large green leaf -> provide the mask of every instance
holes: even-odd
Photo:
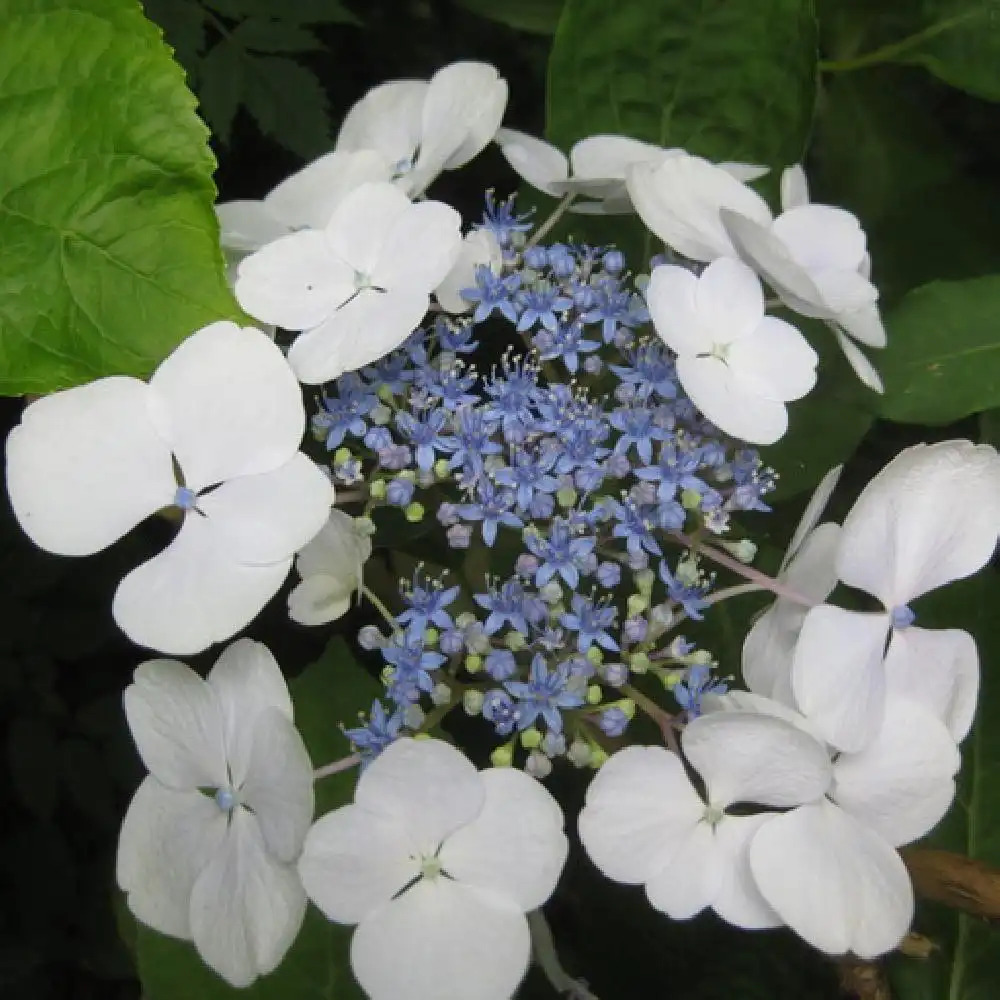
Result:
[[[244,991],[230,987],[204,965],[190,943],[171,939],[140,925],[134,944],[139,974],[147,1000],[235,1000],[241,996],[253,1000],[356,1000],[365,996],[353,979],[348,960],[348,945],[352,928],[330,923],[311,906],[299,936],[277,970]],[[334,637],[321,656],[290,683],[296,723],[316,767],[343,758],[352,751],[340,726],[356,724],[358,712],[367,711],[381,688],[355,660],[344,638]],[[351,800],[357,777],[356,768],[319,779],[316,790],[318,816]]]
[[[928,839],[926,845],[953,851],[1000,868],[1000,708],[1000,623],[995,612],[1000,601],[1000,578],[990,569],[978,577],[938,592],[915,605],[921,625],[936,627],[964,627],[977,638],[982,664],[982,684],[975,726],[963,749],[963,763],[957,799],[948,816]],[[975,917],[920,902],[913,929],[931,938],[938,947],[926,961],[897,956],[891,964],[893,995],[898,1000],[994,1000],[1000,980],[1000,930]]]
[[[500,3],[495,0],[458,0],[459,5],[483,17],[522,31],[544,35],[553,34],[557,27],[564,0],[504,0]]]
[[[816,27],[811,0],[627,0],[567,0],[554,42],[548,69],[548,136],[553,142],[564,147],[585,136],[603,132],[621,133],[667,146],[682,146],[692,152],[718,159],[737,159],[779,166],[800,160],[809,133],[815,96]]]
[[[146,374],[181,340],[203,324],[240,315],[225,282],[214,212],[213,159],[181,70],[134,0],[9,0],[4,6],[0,48],[0,247],[0,392],[46,392],[111,373]]]
[[[1000,276],[993,275],[964,281],[935,281],[909,292],[886,318],[890,345],[881,356],[881,369],[887,384],[881,414],[895,420],[941,425],[1000,404]]]

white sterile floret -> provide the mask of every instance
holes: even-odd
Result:
[[[330,152],[316,159],[288,177],[274,188],[261,200],[240,200],[217,204],[216,211],[220,224],[220,242],[229,257],[238,259],[285,235],[302,228],[322,229],[329,222],[334,210],[347,194],[366,182],[388,181],[392,174],[391,167],[381,154],[372,150],[359,150],[350,152]]]
[[[600,134],[580,140],[572,147],[568,158],[557,148],[549,143],[517,130],[503,128],[498,131],[496,139],[507,161],[520,176],[535,188],[556,198],[571,193],[591,200],[575,203],[570,211],[586,214],[616,214],[633,212],[633,206],[625,185],[628,168],[637,163],[658,164],[671,157],[686,155],[682,149],[662,147],[622,135]],[[750,180],[766,174],[768,168],[739,163],[723,163],[720,168],[741,180]]]
[[[711,698],[710,709],[744,714],[754,712],[783,719],[811,736],[831,759],[831,780],[823,796],[775,817],[756,833],[747,850],[752,879],[765,900],[793,930],[818,949],[834,954],[850,953],[869,959],[896,947],[909,928],[913,913],[913,895],[907,871],[896,849],[928,833],[946,813],[954,797],[960,754],[945,726],[923,705],[904,697],[890,697],[874,740],[860,753],[842,753],[822,742],[808,718],[781,704],[753,694],[734,692]]]
[[[452,268],[433,293],[438,303],[447,313],[458,314],[471,310],[473,304],[462,296],[462,290],[475,288],[478,269],[482,266],[488,267],[495,275],[501,272],[503,260],[503,251],[494,234],[486,229],[474,229],[465,236],[457,259]]]
[[[763,714],[733,711],[701,716],[690,723],[680,738],[685,758],[704,783],[704,798],[694,788],[678,755],[663,748],[634,746],[617,752],[604,764],[589,788],[578,826],[582,843],[597,867],[614,881],[643,885],[652,906],[676,919],[688,919],[709,906],[732,925],[748,928],[779,926],[782,920],[760,894],[750,874],[747,848],[757,833],[781,815],[766,808],[752,815],[735,815],[727,810],[738,802],[782,809],[816,801],[831,784],[831,764],[823,746],[790,722]]]
[[[460,214],[442,202],[426,201],[414,204],[392,183],[371,183],[357,188],[340,203],[325,229],[298,232],[275,241],[240,263],[234,292],[243,308],[262,321],[301,333],[289,351],[288,360],[300,381],[311,384],[324,383],[379,359],[398,347],[422,321],[430,303],[430,292],[444,280],[461,253]]]
[[[303,547],[297,556],[295,566],[302,580],[288,595],[289,617],[303,625],[312,626],[325,624],[339,618],[349,610],[353,594],[361,588],[363,566],[372,553],[371,534],[358,528],[356,519],[336,508],[331,511],[327,522],[316,537]]]
[[[462,60],[442,68],[428,82],[412,80],[389,81],[372,89],[347,112],[334,147],[338,151],[374,150],[392,166],[394,181],[411,197],[421,194],[443,170],[457,169],[470,161],[494,138],[506,108],[509,87],[491,64]]]
[[[866,247],[866,237],[856,217],[844,209],[809,202],[805,174],[798,165],[785,170],[782,179],[782,213],[775,220],[748,217],[735,206],[723,206],[722,221],[739,255],[757,270],[787,306],[804,315],[829,321],[841,348],[863,384],[881,393],[882,383],[875,369],[853,341],[875,348],[885,347],[886,337],[877,306],[878,292],[870,280],[870,259]]]
[[[805,396],[815,384],[817,355],[797,329],[782,320],[765,315],[765,303],[759,280],[750,268],[735,258],[722,258],[709,265],[700,276],[678,266],[655,267],[646,290],[647,304],[656,332],[677,355],[676,368],[679,381],[694,404],[725,433],[749,442],[768,445],[783,436],[789,424],[785,402]]]
[[[877,613],[855,612],[824,604],[812,609],[805,617],[793,660],[792,687],[797,704],[830,743],[849,752],[863,749],[878,731],[888,691],[922,702],[943,722],[956,740],[962,740],[971,727],[978,690],[979,666],[974,639],[960,629],[932,630],[917,627],[909,602],[938,587],[973,574],[985,565],[995,550],[1000,522],[1000,460],[994,448],[961,440],[917,446],[904,450],[868,484],[843,523],[834,567],[839,581],[877,597],[885,609]]]
[[[62,555],[88,555],[104,549],[156,511],[173,506],[182,517],[180,532],[164,551],[125,576],[114,597],[113,614],[120,627],[135,643],[180,656],[194,653],[243,629],[277,591],[291,569],[293,554],[322,528],[333,498],[332,485],[316,465],[298,450],[306,424],[301,391],[280,350],[262,332],[219,321],[191,335],[160,365],[148,383],[129,377],[111,377],[45,397],[29,405],[7,441],[7,483],[15,516],[28,535],[42,548]]]
[[[627,189],[636,211],[647,227],[667,245],[692,260],[710,262],[720,257],[737,257],[737,251],[721,220],[720,209],[728,208],[763,225],[771,223],[771,213],[767,203],[755,192],[730,172],[699,157],[684,154],[670,157],[659,163],[644,162],[631,165],[626,172]]]
[[[779,595],[776,601],[757,618],[745,638],[742,651],[742,671],[744,680],[751,692],[791,706],[795,705],[791,683],[793,655],[809,605]],[[810,499],[780,565],[777,580],[784,586],[814,603],[822,602],[832,593],[837,581],[834,565],[841,526],[830,522],[818,524],[842,471],[842,466],[837,466],[825,475]]]
[[[514,768],[495,768],[479,772],[460,751],[441,741],[404,739],[392,743],[361,775],[353,803],[323,816],[309,831],[298,868],[308,896],[332,921],[358,925],[351,946],[351,965],[359,983],[373,1000],[509,1000],[528,966],[532,946],[525,913],[540,907],[551,894],[564,864],[568,848],[560,806],[538,782]]]
[[[227,647],[205,680],[181,662],[157,659],[140,665],[124,694],[125,714],[140,754],[149,772],[132,799],[120,833],[116,876],[135,917],[166,935],[192,941],[205,962],[233,986],[244,987],[275,969],[294,940],[304,917],[306,897],[294,868],[314,810],[312,765],[292,718],[292,704],[282,675],[267,647],[245,638]]]

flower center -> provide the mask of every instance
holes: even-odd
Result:
[[[187,511],[194,509],[198,498],[196,492],[185,486],[178,486],[175,495],[174,504],[182,510]]]
[[[908,605],[901,605],[892,609],[891,614],[891,619],[892,627],[896,629],[905,629],[911,626],[914,622],[916,617],[915,614]]]
[[[422,877],[433,881],[440,877],[442,870],[441,862],[437,856],[422,857],[420,871]]]
[[[231,812],[237,803],[237,799],[235,794],[231,788],[219,788],[216,792],[214,798],[217,805],[222,812]]]
[[[708,805],[703,814],[703,821],[714,828],[724,818],[725,813],[723,808],[715,805]]]

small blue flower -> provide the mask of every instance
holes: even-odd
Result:
[[[399,737],[403,725],[404,711],[403,707],[396,707],[390,715],[379,700],[374,700],[367,724],[363,726],[344,730],[345,735],[360,754],[362,770],[368,766],[377,756]]]
[[[539,567],[535,579],[537,586],[545,586],[557,573],[569,587],[577,588],[580,578],[580,564],[584,557],[593,552],[597,539],[588,536],[576,537],[564,518],[554,518],[547,538],[536,531],[526,533],[524,541],[526,546],[539,561]]]
[[[515,578],[503,583],[498,589],[491,587],[488,593],[473,595],[475,602],[490,614],[483,625],[486,635],[493,635],[508,623],[514,630],[528,635],[530,624],[540,622],[546,617],[545,605],[537,596],[528,594],[519,580]]]
[[[398,622],[422,633],[431,625],[441,629],[451,629],[454,625],[452,617],[445,609],[457,598],[460,592],[460,587],[443,588],[438,581],[425,581],[419,571],[415,571],[411,586],[401,590],[401,595],[408,606],[407,610],[396,617]]]
[[[410,443],[414,450],[418,468],[424,471],[432,469],[435,459],[435,452],[445,452],[447,448],[442,442],[442,432],[448,416],[444,410],[437,408],[432,408],[414,414],[406,411],[397,412],[395,422],[398,430]]]
[[[492,233],[501,247],[510,247],[514,234],[527,232],[532,229],[531,217],[533,210],[518,216],[515,210],[516,195],[511,195],[505,200],[497,201],[492,190],[487,190],[485,197],[485,206],[482,222],[473,226],[477,229],[485,229]]]
[[[476,270],[476,288],[462,289],[461,296],[471,303],[477,303],[473,316],[474,323],[481,323],[497,311],[512,324],[516,325],[518,319],[516,294],[520,286],[520,278],[516,273],[498,277],[488,265],[479,265]]]
[[[483,717],[494,724],[497,733],[502,736],[509,736],[519,724],[520,717],[519,712],[508,692],[498,689],[492,689],[485,694],[482,710]]]
[[[537,654],[532,659],[528,681],[506,681],[504,687],[517,701],[517,729],[524,730],[533,725],[540,715],[550,732],[562,732],[561,709],[580,707],[585,702],[579,690],[569,688],[570,675],[566,664],[561,664],[551,670],[546,667],[544,656]]]
[[[608,736],[613,738],[623,736],[630,720],[624,711],[619,706],[614,706],[603,711],[598,718],[598,724],[601,730]]]
[[[513,491],[505,489],[498,490],[490,480],[480,477],[475,486],[475,500],[459,505],[459,511],[462,518],[468,521],[480,521],[483,539],[490,548],[495,544],[498,528],[501,524],[513,528],[523,528],[523,521],[511,510],[516,499]]]
[[[607,630],[613,626],[617,617],[617,610],[604,601],[596,603],[591,599],[575,593],[571,600],[571,612],[564,612],[560,617],[560,622],[565,628],[578,634],[577,645],[579,652],[584,653],[595,644],[608,651],[618,651],[620,647]]]
[[[674,686],[672,694],[679,705],[686,713],[689,720],[698,717],[702,712],[701,702],[704,695],[709,694],[724,694],[728,688],[725,682],[712,676],[708,667],[702,664],[698,664],[689,668],[685,678]]]
[[[680,604],[687,615],[692,619],[699,620],[703,619],[702,610],[708,606],[704,599],[708,586],[686,586],[672,573],[665,559],[660,562],[658,571],[660,579],[666,584],[669,599],[674,602]]]
[[[507,680],[517,673],[517,665],[512,651],[508,649],[500,649],[489,652],[484,661],[484,667],[489,676],[499,682]]]

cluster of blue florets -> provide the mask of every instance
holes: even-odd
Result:
[[[433,515],[454,550],[480,544],[491,550],[490,563],[507,571],[473,582],[469,593],[421,570],[400,589],[403,610],[388,637],[372,627],[361,633],[362,645],[381,650],[389,709],[376,707],[367,726],[348,732],[363,755],[372,756],[405,729],[419,729],[427,711],[461,706],[485,719],[504,741],[500,758],[527,747],[527,769],[542,776],[561,754],[581,766],[601,758],[606,745],[624,733],[635,705],[619,691],[633,673],[654,673],[672,689],[680,709],[695,716],[703,693],[721,689],[709,656],[672,631],[686,619],[700,619],[712,581],[684,541],[693,532],[725,537],[733,511],[761,510],[774,479],[754,451],[728,439],[696,410],[677,382],[671,353],[654,334],[641,294],[619,251],[569,244],[525,245],[530,225],[506,202],[489,199],[482,226],[495,234],[505,257],[500,273],[480,266],[474,287],[464,292],[472,313],[458,319],[441,314],[381,362],[339,379],[322,398],[312,429],[334,454],[334,474],[342,483],[366,483],[365,514],[376,517],[379,506],[398,508],[414,523]],[[501,319],[523,338],[486,373],[471,363],[484,324]]]

